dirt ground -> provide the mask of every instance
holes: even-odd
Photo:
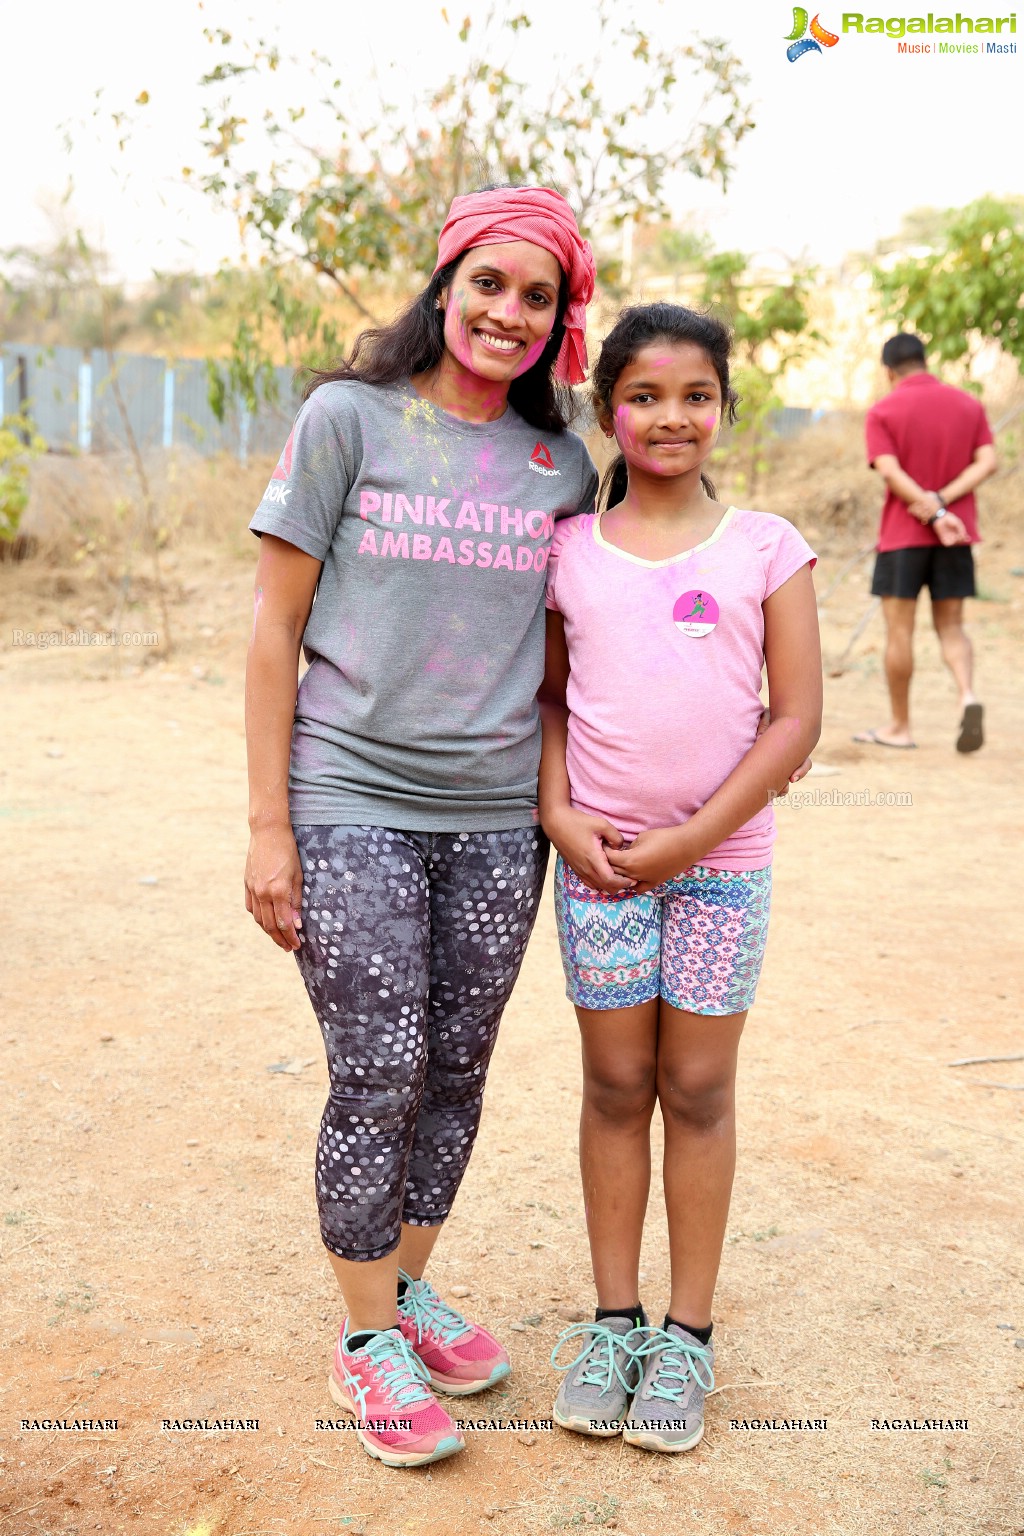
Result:
[[[643,1536],[702,1530],[713,1536],[960,1536],[1023,1532],[1024,1355],[1020,1172],[1024,1061],[955,1066],[957,1059],[1024,1053],[1015,980],[1021,951],[1019,734],[1023,738],[1024,538],[1011,518],[980,555],[984,599],[971,607],[989,738],[982,753],[956,756],[953,694],[922,616],[914,694],[918,751],[900,754],[851,744],[852,731],[884,722],[879,619],[870,623],[842,677],[829,679],[817,771],[778,813],[775,914],[763,982],[741,1054],[739,1170],[715,1311],[719,1379],[701,1446],[678,1459],[544,1429],[473,1433],[467,1453],[422,1472],[393,1473],[368,1459],[351,1436],[314,1428],[334,1413],[324,1387],[340,1306],[316,1230],[311,1159],[327,1080],[318,1032],[293,963],[257,931],[241,905],[246,806],[241,688],[254,552],[243,540],[173,544],[167,558],[175,652],[13,643],[14,631],[99,626],[107,614],[88,562],[0,564],[1,814],[4,877],[2,1255],[0,1534],[131,1532],[144,1536],[428,1536],[435,1532],[547,1532],[592,1525]],[[593,1305],[575,1153],[579,1074],[575,1021],[563,992],[549,900],[501,1031],[478,1148],[431,1274],[442,1293],[456,1283],[513,1350],[511,1380],[460,1410],[492,1418],[547,1419],[557,1381],[547,1361],[559,1330]],[[827,660],[835,662],[866,605],[866,565],[856,565],[822,607]],[[656,1182],[644,1258],[644,1302],[658,1316],[667,1298],[667,1242]],[[859,541],[802,522],[823,553],[816,580],[823,598]],[[165,1432],[163,1418],[259,1419],[257,1432]],[[22,1428],[45,1419],[117,1419],[108,1432]],[[967,1420],[964,1429],[875,1429],[873,1421]],[[755,1429],[763,1420],[827,1419],[827,1430]],[[126,627],[157,628],[151,610],[127,609]]]

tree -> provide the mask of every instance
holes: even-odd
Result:
[[[927,205],[908,210],[902,215],[897,233],[879,240],[874,247],[875,256],[902,254],[915,248],[934,248],[944,237],[948,219],[948,211]]]
[[[776,386],[787,367],[802,359],[813,346],[824,338],[811,327],[808,303],[815,278],[814,269],[792,263],[787,282],[780,285],[751,275],[752,257],[732,250],[705,257],[701,301],[721,311],[733,328],[738,359],[732,370],[733,383],[741,399],[739,420],[733,428],[743,452],[741,477],[745,492],[752,495],[766,464],[764,456],[770,414],[783,405]]]
[[[610,0],[602,0],[595,13],[595,52],[590,64],[573,61],[544,98],[500,61],[531,20],[508,10],[493,10],[478,37],[468,18],[457,31],[457,64],[443,84],[406,112],[385,104],[367,121],[358,120],[326,58],[313,59],[323,103],[332,115],[335,140],[327,149],[300,139],[305,107],[289,109],[283,119],[267,111],[262,125],[277,153],[270,166],[245,162],[246,121],[233,97],[240,82],[261,79],[282,65],[280,50],[264,41],[238,46],[224,29],[209,28],[206,35],[225,55],[204,78],[203,85],[229,88],[203,115],[203,142],[214,168],[198,173],[187,167],[205,193],[236,210],[243,230],[257,238],[263,262],[282,279],[269,299],[280,325],[303,339],[313,360],[337,345],[313,304],[288,319],[296,272],[313,272],[365,320],[378,322],[364,280],[369,274],[394,273],[405,291],[434,263],[436,235],[452,197],[487,182],[547,182],[563,189],[593,240],[632,217],[666,216],[666,178],[680,170],[727,185],[736,147],[754,125],[744,94],[749,79],[725,41],[700,38],[679,47],[658,48],[636,24],[614,20]],[[680,99],[691,106],[683,133],[671,131]],[[618,90],[597,84],[603,61],[605,78],[632,83]],[[243,370],[248,341],[232,358]],[[608,68],[619,57],[628,68]]]
[[[887,268],[877,263],[871,273],[880,308],[895,325],[923,336],[932,355],[941,362],[960,363],[968,375],[974,358],[993,340],[1021,366],[1024,353],[1024,198],[999,200],[987,196],[959,210],[948,210],[933,237],[935,247],[927,255],[905,258]]]
[[[7,339],[30,337],[38,343],[75,345],[87,348],[100,345],[106,330],[114,332],[119,340],[130,324],[130,311],[122,287],[112,277],[109,256],[104,252],[84,245],[62,209],[51,214],[52,232],[51,239],[36,247],[20,245],[0,250],[0,335]]]

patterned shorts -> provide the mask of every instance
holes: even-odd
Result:
[[[631,1007],[660,996],[675,1008],[696,1014],[726,1016],[747,1010],[753,1003],[764,954],[770,909],[771,867],[740,872],[725,871],[697,865],[644,895],[607,895],[586,885],[559,856],[555,871],[556,916],[568,997],[577,1007],[594,1010]]]

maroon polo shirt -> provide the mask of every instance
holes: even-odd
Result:
[[[982,404],[971,394],[944,384],[925,370],[902,377],[887,396],[869,410],[866,420],[867,459],[872,466],[879,455],[895,455],[902,469],[925,490],[940,490],[972,462],[977,448],[994,440]],[[877,548],[880,552],[903,548],[937,545],[937,534],[909,513],[905,504],[889,489],[884,505]],[[949,506],[963,521],[970,544],[979,542],[975,496],[971,492]]]

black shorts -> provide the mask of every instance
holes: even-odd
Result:
[[[877,553],[870,593],[876,596],[916,599],[924,585],[928,585],[932,601],[976,596],[973,555],[971,545],[935,545],[899,549]]]

